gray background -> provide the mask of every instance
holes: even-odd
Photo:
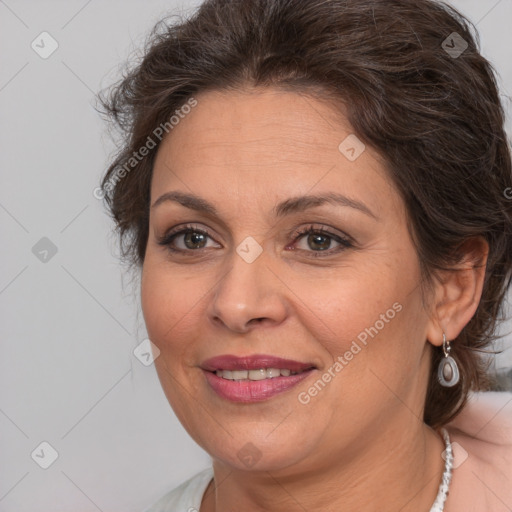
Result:
[[[185,433],[164,397],[153,366],[144,366],[132,352],[146,336],[137,293],[138,282],[132,283],[117,261],[116,239],[102,205],[93,195],[114,147],[93,107],[94,94],[117,78],[118,66],[140,45],[155,22],[165,14],[191,11],[199,2],[163,0],[69,1],[0,0],[0,128],[2,185],[0,191],[0,221],[3,247],[0,271],[1,344],[0,373],[0,511],[140,511],[177,484],[209,464],[209,458]],[[512,0],[460,0],[451,2],[477,24],[484,53],[498,70],[511,133],[512,54]],[[45,60],[30,46],[35,39],[41,53],[50,49],[51,40],[38,37],[45,30],[58,42],[58,49]],[[508,350],[496,361],[499,367],[512,366],[512,350]],[[39,466],[51,461],[51,449],[39,444],[46,440],[59,454],[48,470]]]

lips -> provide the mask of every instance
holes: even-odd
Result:
[[[224,355],[209,359],[201,365],[208,383],[213,391],[222,398],[236,402],[256,402],[269,399],[278,394],[290,389],[309,376],[317,368],[311,363],[305,363],[293,360],[280,358],[268,355],[254,355],[241,357],[230,355]]]

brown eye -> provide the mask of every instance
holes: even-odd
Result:
[[[312,249],[318,249],[322,251],[329,249],[332,241],[332,239],[330,236],[322,234],[309,234],[307,237],[307,242],[308,246]]]
[[[198,251],[202,249],[212,247],[207,245],[208,239],[213,240],[209,233],[207,231],[191,226],[187,226],[183,228],[171,230],[158,240],[158,244],[165,247],[172,252],[189,252]]]
[[[184,234],[183,240],[185,245],[188,249],[195,249],[204,247],[206,241],[207,235],[196,231],[189,231]]]
[[[299,241],[303,244],[301,248],[297,243],[297,248],[302,251],[304,251],[315,257],[328,256],[354,246],[348,238],[346,238],[328,231],[324,228],[316,228],[313,226],[309,226],[309,227],[299,232],[295,233],[295,241]],[[333,240],[337,245],[336,247],[332,248]]]

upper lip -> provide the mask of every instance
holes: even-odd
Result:
[[[201,364],[201,368],[206,371],[229,370],[255,370],[264,368],[287,369],[294,371],[301,371],[315,368],[315,365],[311,363],[305,363],[293,360],[262,354],[258,354],[243,356],[236,356],[227,354],[214,357],[207,360]]]

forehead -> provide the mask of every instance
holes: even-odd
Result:
[[[202,157],[206,154],[218,156],[224,152],[229,152],[230,158],[239,155],[245,159],[257,155],[259,160],[271,165],[281,155],[289,160],[292,155],[305,161],[318,160],[319,153],[338,148],[339,136],[352,133],[350,126],[333,106],[302,94],[289,92],[273,88],[257,88],[241,91],[210,91],[197,96],[197,105],[168,135],[161,145],[183,149],[177,157],[186,156],[188,161]],[[193,153],[185,155],[186,149],[194,148]],[[325,136],[330,132],[334,132],[330,138]]]
[[[169,133],[160,145],[155,163],[151,191],[151,200],[170,189],[201,191],[209,195],[224,192],[227,196],[231,192],[246,200],[281,195],[295,195],[328,190],[335,190],[359,196],[361,200],[372,201],[378,211],[380,207],[373,196],[377,193],[383,201],[393,195],[392,186],[385,170],[382,158],[370,148],[362,145],[355,136],[341,109],[311,96],[277,89],[255,89],[246,91],[211,91],[196,96],[197,104]],[[348,158],[343,143],[348,140],[361,154],[354,160]]]

